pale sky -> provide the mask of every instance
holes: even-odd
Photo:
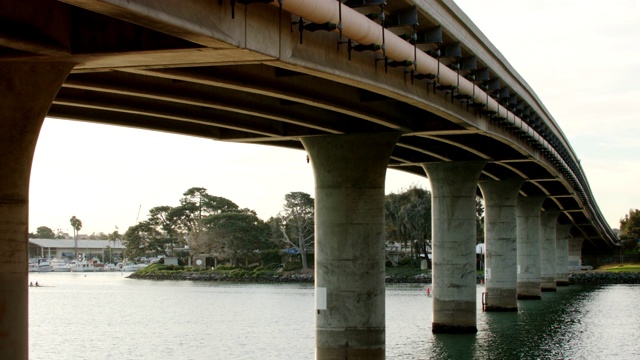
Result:
[[[114,232],[116,225],[122,234],[138,220],[145,220],[150,208],[162,205],[177,206],[184,191],[192,187],[206,187],[210,194],[230,199],[242,207],[253,208],[264,221],[281,210],[285,193],[293,191],[304,191],[314,196],[314,183],[311,165],[307,164],[305,152],[262,146],[225,143],[185,136],[56,119],[46,119],[42,129],[35,154],[30,187],[30,231],[34,232],[39,225],[72,233],[69,219],[74,215],[83,221],[82,234]],[[640,192],[637,188],[640,177],[640,124],[635,104],[640,102],[640,33],[640,2],[615,0],[604,3],[600,1],[559,1],[459,0],[455,1],[530,85],[565,133],[581,162],[594,195],[606,219],[613,228],[619,227],[619,220],[632,208],[640,208]],[[428,188],[428,179],[390,170],[387,175],[387,192],[397,192],[414,184]]]

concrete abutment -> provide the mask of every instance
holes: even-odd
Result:
[[[28,219],[29,185],[32,161],[41,125],[62,83],[75,65],[68,63],[34,63],[24,62],[16,63],[4,62],[0,68],[0,113],[3,128],[0,134],[0,259],[0,302],[0,358],[10,360],[28,360]]]

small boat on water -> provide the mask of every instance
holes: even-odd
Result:
[[[35,261],[29,262],[29,272],[48,272],[52,271],[52,267],[50,263],[49,263],[47,259],[41,258],[42,259],[38,259]]]
[[[71,268],[69,264],[64,260],[60,259],[54,259],[52,260],[51,261],[52,271],[55,272],[70,272]]]
[[[92,259],[91,261],[82,260],[78,261],[73,260],[70,265],[70,272],[98,272],[105,271],[105,265],[96,259]]]

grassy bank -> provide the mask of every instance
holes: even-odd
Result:
[[[621,264],[617,265],[608,265],[600,267],[597,269],[598,271],[619,272],[640,272],[640,264]]]

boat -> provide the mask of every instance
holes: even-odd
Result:
[[[70,271],[73,272],[94,272],[95,270],[94,266],[86,261],[87,260],[79,260],[81,261],[72,260],[70,264]]]
[[[70,272],[100,272],[105,271],[105,264],[101,263],[98,259],[94,258],[90,261],[84,260],[83,256],[78,258],[81,260],[72,260],[70,266]]]
[[[71,269],[69,265],[65,260],[61,259],[54,259],[51,261],[52,271],[55,272],[70,272]]]
[[[48,272],[52,271],[52,267],[48,261],[48,260],[44,258],[40,258],[35,261],[29,262],[29,272]]]

